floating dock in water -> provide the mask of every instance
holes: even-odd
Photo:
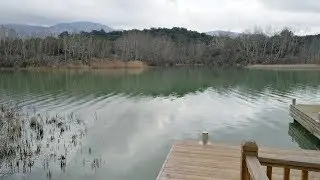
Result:
[[[320,151],[304,150],[285,150],[262,147],[258,149],[258,146],[253,142],[248,142],[238,146],[215,143],[203,143],[207,145],[202,145],[199,142],[186,141],[176,142],[172,147],[156,180],[249,180],[272,180],[320,180]]]
[[[292,103],[290,106],[290,116],[296,121],[300,124],[312,134],[319,139],[320,139],[320,105],[314,105],[300,104],[296,104],[296,100],[294,99],[293,98]]]

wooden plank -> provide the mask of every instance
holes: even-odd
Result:
[[[319,139],[320,139],[320,124],[319,119],[320,105],[290,105],[290,115],[298,122],[303,126],[312,134]]]
[[[304,109],[299,108],[299,106],[292,106],[292,110],[299,116],[303,118],[316,128],[319,132],[320,128],[320,123],[319,123],[317,118],[319,117],[316,117],[316,114],[320,113],[318,112],[308,112]],[[311,104],[310,106],[312,106]],[[320,112],[320,109],[319,110]]]
[[[293,109],[296,115],[300,116],[300,118],[302,118],[308,123],[312,126],[314,126],[314,128],[318,131],[320,130],[320,126],[319,122],[316,121],[319,120],[311,117],[315,116],[314,117],[316,116],[314,114],[316,113],[309,113],[305,112],[302,110],[300,110],[300,109],[293,106]]]
[[[199,145],[199,142],[193,141],[177,141],[172,147],[158,176],[158,180],[192,180],[198,179],[201,180],[206,180],[210,179],[217,180],[240,180],[240,176],[241,150],[239,145],[230,145],[219,143],[213,143],[205,146]],[[320,159],[320,151],[300,150],[301,149],[293,150],[286,150],[271,148],[259,147],[259,156],[266,157],[283,157],[288,158],[292,157],[309,158]],[[284,175],[283,168],[272,167],[272,180],[282,180]],[[301,180],[302,172],[298,170],[291,170],[290,177],[291,180]],[[320,172],[309,172],[308,180],[320,180]],[[267,167],[263,167],[264,174],[266,174]]]
[[[268,180],[272,180],[272,166],[267,166],[267,177],[270,179]]]
[[[304,170],[302,172],[302,176],[301,180],[308,180],[308,171]]]
[[[159,179],[161,177],[165,167],[169,159],[169,155],[170,156],[172,151],[174,147],[174,145],[173,145],[168,154],[163,165],[159,174],[158,175],[157,179]]]
[[[273,167],[272,170],[272,180],[283,180],[284,174],[284,168],[277,167]],[[302,175],[302,171],[300,170],[291,169],[290,172],[290,180],[301,180]],[[320,174],[317,172],[309,172],[309,179],[307,180],[319,180],[320,178]],[[264,167],[265,172],[266,171],[266,167]]]
[[[192,175],[196,175],[200,177],[211,177],[220,178],[227,177],[228,179],[232,179],[239,178],[240,174],[239,175],[239,170],[232,170],[217,168],[207,167],[189,166],[184,164],[180,164],[180,165],[176,167],[166,168],[163,172],[170,175],[171,174],[179,173],[181,174]]]
[[[320,129],[320,125],[316,120],[311,117],[310,112],[309,114],[305,112],[302,111],[304,110],[301,110],[294,106],[291,106],[290,110],[291,110],[294,115],[295,115],[297,120],[302,120],[306,123],[311,127],[314,127],[318,132]]]
[[[260,156],[259,158],[259,162],[260,160],[261,164],[270,166],[279,167],[286,167],[291,169],[306,170],[320,172],[320,158],[311,157],[301,156],[303,157],[295,156],[280,156],[276,155],[270,156]]]
[[[257,157],[253,156],[246,156],[246,162],[249,174],[250,174],[250,179],[253,180],[269,180],[265,173],[262,169],[262,167]]]
[[[283,180],[289,180],[290,178],[290,169],[288,168],[284,168],[284,175]]]

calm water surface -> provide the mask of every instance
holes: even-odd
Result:
[[[294,148],[315,149],[319,148],[319,141],[305,131],[300,125],[294,124],[288,114],[288,107],[292,98],[297,98],[298,103],[320,103],[320,71],[267,71],[231,69],[181,68],[156,69],[123,71],[119,70],[65,71],[0,71],[0,103],[18,103],[24,107],[34,107],[39,113],[58,114],[67,114],[73,112],[83,119],[86,125],[87,132],[80,145],[76,146],[69,152],[66,169],[63,173],[58,164],[50,166],[51,178],[76,180],[99,179],[123,180],[127,179],[148,180],[155,179],[173,142],[177,140],[197,140],[202,130],[209,131],[211,141],[239,144],[246,139],[254,139],[261,145],[285,148]],[[48,179],[47,172],[43,167],[42,162],[36,162],[31,172],[0,175],[0,179]],[[93,166],[94,158],[99,161],[99,167]],[[47,156],[46,152],[42,152],[42,156]]]

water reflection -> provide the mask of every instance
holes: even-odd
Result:
[[[15,72],[9,71],[1,71],[0,87],[2,94],[6,94],[11,98],[20,93],[24,93],[24,96],[29,96],[46,99],[51,98],[57,98],[63,95],[69,96],[71,92],[73,96],[86,95],[95,95],[101,97],[101,95],[107,95],[111,93],[123,93],[132,95],[161,96],[175,95],[180,97],[191,92],[202,91],[209,87],[213,87],[218,92],[224,93],[235,88],[240,88],[254,96],[259,95],[260,92],[268,89],[285,94],[289,93],[293,90],[314,87],[318,87],[320,76],[318,72],[307,72],[299,71],[295,72],[289,71],[249,71],[238,69],[226,69],[220,70],[197,68],[180,68],[176,69],[155,69],[147,70],[141,74],[117,73],[97,73],[102,70],[93,71],[42,71],[38,72],[22,71]]]
[[[309,149],[316,150],[320,150],[320,140],[313,135],[296,121],[293,122],[289,124],[289,129],[288,133],[292,138],[293,141],[297,142],[302,149]]]
[[[46,178],[78,180],[87,179],[134,179],[143,180],[155,179],[160,168],[173,141],[181,139],[197,139],[200,132],[204,130],[209,132],[211,140],[238,144],[245,139],[254,139],[261,145],[285,148],[304,148],[313,149],[313,142],[293,125],[288,125],[292,120],[289,116],[288,107],[293,97],[298,99],[298,103],[320,103],[320,92],[319,88],[320,72],[286,71],[250,71],[239,69],[179,68],[157,68],[135,73],[124,71],[120,72],[92,71],[4,71],[0,72],[0,103],[20,102],[24,106],[33,106],[42,114],[47,112],[51,115],[76,113],[85,125],[85,137],[73,127],[76,123],[69,124],[66,115],[66,127],[62,129],[58,127],[57,121],[48,125],[57,128],[53,130],[54,138],[50,136],[45,136],[44,150],[45,158],[35,160],[32,172],[27,172],[28,176],[15,172],[4,179],[42,179]],[[59,137],[70,127],[71,132],[78,133]],[[53,154],[50,147],[58,149],[59,153]],[[302,138],[292,141],[292,137],[297,135]],[[69,148],[66,155],[64,148]],[[55,146],[59,140],[61,145]],[[49,134],[51,128],[46,128]],[[304,141],[308,146],[302,146]]]

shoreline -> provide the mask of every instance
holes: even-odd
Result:
[[[96,70],[94,69],[101,70],[103,69],[108,70],[112,70],[117,69],[121,70],[132,69],[146,69],[151,67],[141,61],[130,61],[126,62],[115,60],[111,60],[107,61],[95,61],[89,64],[78,63],[74,63],[62,64],[54,66],[38,66],[18,67],[0,67],[0,70]]]
[[[143,70],[156,67],[202,67],[205,65],[201,64],[192,65],[188,64],[177,64],[173,66],[150,66],[145,63],[141,61],[130,61],[126,62],[115,60],[109,61],[96,61],[89,64],[77,63],[62,64],[54,66],[41,66],[35,67],[31,66],[25,67],[0,67],[0,70],[57,70],[136,70]],[[254,70],[320,70],[320,64],[254,64],[252,65],[242,66],[241,68],[245,69]],[[240,68],[237,66],[230,66],[236,68]]]
[[[254,65],[250,65],[244,66],[245,69],[256,70],[319,70],[320,72],[320,64],[265,64],[256,64]]]
[[[148,69],[156,67],[202,67],[206,65],[202,64],[180,64],[170,65],[166,64],[162,65],[149,65],[146,63],[142,61],[136,60],[126,61],[126,62],[119,60],[96,60],[88,64],[85,64],[80,62],[68,63],[56,65],[40,66],[15,67],[0,67],[0,70],[121,70]]]

